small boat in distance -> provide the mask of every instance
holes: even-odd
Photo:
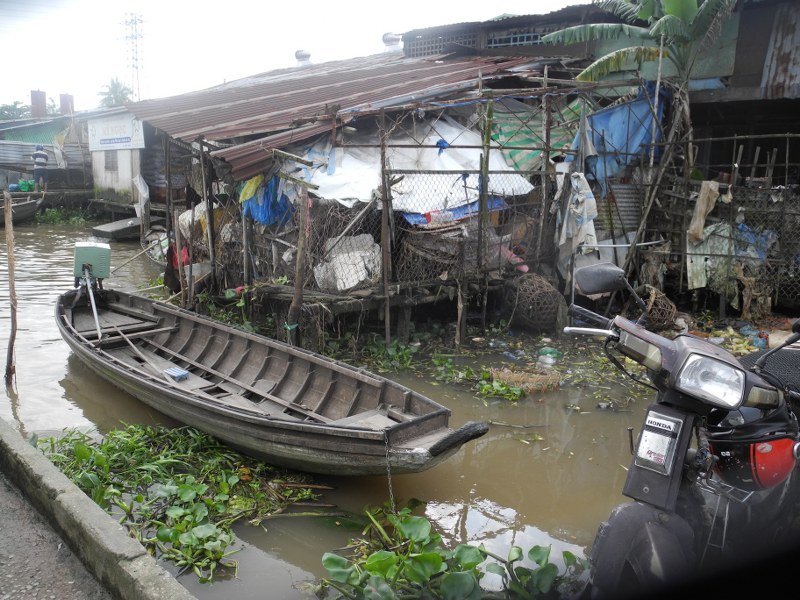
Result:
[[[250,333],[167,303],[102,287],[103,279],[110,274],[110,250],[107,243],[78,242],[75,249],[75,275],[79,286],[59,296],[54,313],[60,333],[73,351],[93,372],[164,414],[214,436],[238,450],[277,466],[320,474],[349,476],[416,473],[430,468],[454,454],[465,443],[487,433],[487,423],[469,421],[456,430],[449,426],[450,410],[407,387],[367,371],[267,337]]]
[[[12,222],[16,225],[33,218],[41,205],[43,200],[41,196],[34,198],[28,196],[24,198],[13,199],[11,204],[12,210]],[[0,194],[0,226],[5,226],[5,198]]]

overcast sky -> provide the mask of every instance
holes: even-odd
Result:
[[[99,104],[99,94],[114,76],[137,92],[139,99],[161,97],[192,91],[272,69],[296,66],[295,51],[307,50],[313,63],[369,55],[384,52],[383,33],[401,33],[418,28],[462,22],[487,20],[502,14],[545,14],[570,5],[587,4],[591,0],[520,0],[441,2],[426,0],[401,0],[391,3],[350,1],[228,0],[224,3],[195,0],[0,0],[0,46],[3,50],[4,75],[0,90],[0,104],[30,103],[30,90],[41,90],[58,105],[61,93],[73,95],[76,110],[92,109]],[[133,65],[138,63],[138,87],[135,78]],[[136,28],[126,26],[126,22],[136,22]]]

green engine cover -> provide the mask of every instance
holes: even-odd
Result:
[[[97,242],[76,242],[74,250],[74,277],[81,277],[84,275],[83,266],[88,265],[93,276],[98,279],[103,279],[110,276],[110,270],[111,250],[109,244]]]

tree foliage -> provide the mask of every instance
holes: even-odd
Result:
[[[31,117],[30,106],[24,104],[19,101],[16,101],[12,104],[6,104],[0,105],[0,121],[7,120],[13,120]]]
[[[133,101],[133,93],[132,89],[123,83],[117,78],[112,78],[108,84],[104,86],[105,90],[98,93],[101,98],[100,102],[100,106],[105,107],[121,106],[125,104]]]
[[[698,56],[710,47],[718,37],[723,23],[727,20],[736,4],[736,0],[703,0],[699,7],[697,0],[594,0],[595,5],[620,19],[624,23],[604,23],[574,26],[551,33],[541,39],[547,43],[573,44],[583,42],[626,38],[631,41],[631,45],[600,57],[575,77],[581,81],[598,81],[611,74],[625,71],[632,62],[640,66],[645,62],[665,58],[673,64],[682,83],[688,82]]]

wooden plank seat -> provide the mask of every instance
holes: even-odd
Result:
[[[216,384],[216,387],[229,393],[231,395],[219,395],[221,402],[244,408],[255,409],[265,414],[282,418],[293,420],[302,420],[286,412],[288,409],[283,405],[270,400],[263,396],[246,389],[232,382],[226,381],[221,381]],[[257,390],[262,391],[263,394],[267,394],[275,387],[276,382],[270,380],[262,379],[256,381],[252,387]],[[250,392],[253,397],[249,399],[241,394]]]
[[[321,414],[316,413],[311,409],[301,404],[290,401],[270,393],[266,393],[257,389],[250,385],[238,380],[227,374],[202,364],[195,360],[181,355],[177,352],[158,343],[152,340],[146,338],[142,340],[149,345],[201,369],[218,379],[217,383],[220,381],[226,381],[231,382],[241,389],[252,392],[256,394],[263,395],[265,399],[275,404],[281,405],[298,414],[304,415],[310,419],[327,423],[331,421],[331,419]]]
[[[214,395],[217,401],[221,404],[236,408],[259,412],[272,417],[287,420],[300,421],[301,419],[292,415],[288,414],[282,406],[267,400],[259,402],[255,402],[239,394],[229,393],[230,394]]]
[[[123,325],[116,325],[104,326],[105,324],[101,322],[101,339],[112,336],[120,331],[125,334],[130,334],[144,332],[153,330],[153,323],[136,322]],[[84,322],[79,325],[76,324],[75,329],[85,338],[90,341],[95,341],[98,339],[97,328],[93,320],[91,323]]]
[[[383,408],[376,408],[335,420],[332,424],[339,425],[347,425],[360,427],[377,430],[388,428],[397,423],[387,415],[387,411]]]
[[[179,327],[176,326],[168,327],[144,329],[140,331],[128,329],[121,327],[109,330],[107,336],[105,331],[103,331],[103,337],[95,344],[103,346],[115,344],[119,342],[127,344],[126,338],[129,340],[135,340],[147,336],[151,336],[174,331]],[[94,339],[87,336],[88,339]]]
[[[115,357],[159,377],[166,379],[168,377],[171,384],[175,387],[187,390],[188,391],[203,390],[213,386],[213,383],[193,373],[187,371],[185,378],[178,381],[164,374],[165,370],[179,365],[152,352],[142,348],[138,349],[147,360],[142,362],[141,357],[129,346],[126,346],[110,351]]]

